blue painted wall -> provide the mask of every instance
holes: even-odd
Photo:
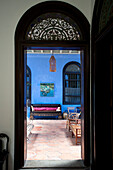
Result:
[[[63,75],[63,69],[66,63],[73,61],[76,61],[80,63],[80,55],[78,54],[54,54],[54,56],[56,60],[56,72],[50,72],[49,69],[49,60],[51,56],[51,54],[27,54],[27,65],[30,67],[31,71],[31,103],[36,104],[61,104],[62,106],[62,112],[66,110],[70,105],[62,105],[63,99],[63,79],[62,81]],[[41,97],[40,94],[40,83],[54,83],[54,97]],[[78,106],[80,105],[75,105]]]

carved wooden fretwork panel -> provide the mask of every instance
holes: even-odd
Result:
[[[51,14],[46,14],[39,17],[31,23],[27,31],[26,35],[26,39],[29,40],[81,40],[82,38],[80,30],[77,24],[70,18],[62,14],[57,13],[53,13]]]
[[[100,15],[99,28],[99,32],[105,27],[110,20],[112,17],[113,19],[113,0],[104,0],[101,13]]]

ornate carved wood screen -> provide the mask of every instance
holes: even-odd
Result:
[[[29,26],[27,31],[25,39],[30,40],[64,40],[82,40],[82,35],[78,26],[72,19],[68,17],[63,14],[59,13],[47,13],[45,14],[44,14],[35,19]]]
[[[56,72],[56,60],[54,56],[52,55],[49,61],[50,65],[50,72]]]
[[[103,3],[101,12],[100,16],[99,27],[99,32],[105,27],[110,20],[112,17],[113,19],[113,0],[104,0]]]

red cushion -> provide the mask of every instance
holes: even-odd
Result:
[[[33,107],[34,111],[56,111],[57,109],[57,107]]]

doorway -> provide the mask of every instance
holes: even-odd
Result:
[[[54,160],[54,163],[59,161],[60,164],[67,164],[73,160],[82,160],[81,153],[81,124],[82,118],[84,113],[81,114],[81,104],[80,100],[81,96],[81,65],[82,67],[81,51],[78,51],[71,48],[61,48],[57,47],[53,48],[52,47],[47,49],[45,47],[41,48],[37,47],[34,48],[30,47],[27,51],[27,70],[30,69],[31,75],[31,83],[30,85],[32,93],[29,95],[29,90],[26,96],[32,96],[31,97],[31,104],[28,104],[27,111],[28,111],[27,116],[27,126],[28,132],[27,139],[28,137],[27,146],[27,157],[26,166],[30,165],[34,166],[34,162],[39,165],[39,162],[43,162],[46,161],[50,162]],[[55,71],[51,72],[50,67],[51,65],[50,61],[52,55],[56,63]],[[76,134],[73,134],[72,127],[70,126],[76,125],[76,128],[78,128],[78,134],[76,139]],[[52,111],[48,112],[48,110],[57,105],[61,107],[56,112]],[[34,109],[38,109],[38,111],[30,111]],[[52,86],[52,91],[48,89]],[[61,112],[60,115],[58,114],[60,109]],[[64,118],[64,114],[67,116]],[[65,98],[65,103],[63,102]]]
[[[15,39],[15,56],[16,54],[15,63],[15,80],[16,91],[15,102],[15,132],[15,169],[24,167],[26,159],[27,153],[27,137],[26,139],[27,133],[26,131],[27,127],[27,105],[26,100],[26,88],[24,80],[26,79],[26,75],[24,70],[26,70],[26,53],[24,53],[24,49],[30,47],[47,47],[54,48],[52,47],[68,48],[82,51],[81,54],[81,59],[83,64],[81,72],[81,102],[82,122],[82,138],[81,142],[82,150],[82,154],[81,156],[83,160],[82,164],[80,166],[88,166],[90,163],[90,104],[90,73],[89,50],[89,24],[87,20],[79,10],[68,4],[61,2],[54,2],[50,1],[52,2],[47,2],[39,4],[29,9],[26,13],[21,19],[17,27]],[[40,24],[45,23],[45,20],[47,24],[52,24],[52,30],[46,28],[43,33],[39,35],[38,29],[42,31],[42,28]],[[79,166],[76,162],[73,162],[72,167]],[[58,23],[62,23],[59,27],[54,27],[56,23],[58,26]],[[63,23],[65,29],[65,30],[61,26]],[[66,21],[64,18],[67,14]],[[21,25],[23,25],[23,29],[21,29]],[[62,166],[69,166],[69,164]],[[45,11],[41,10],[45,8]],[[76,12],[76,18],[74,16]],[[57,163],[56,167],[59,165]],[[82,24],[86,24],[83,26]],[[84,27],[84,31],[82,28]]]

